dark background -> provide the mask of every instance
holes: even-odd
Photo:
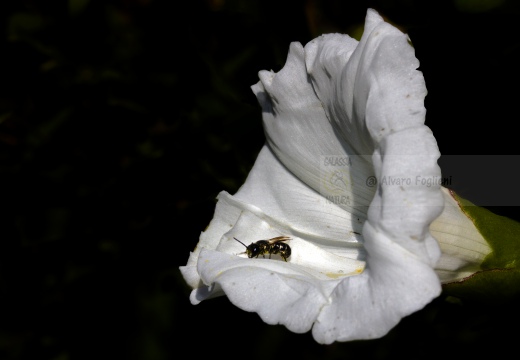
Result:
[[[291,41],[305,43],[326,31],[360,35],[367,7],[371,7],[411,37],[428,87],[426,124],[434,131],[442,156],[439,162],[445,176],[452,176],[449,186],[465,197],[498,213],[519,220],[518,162],[498,155],[517,155],[520,40],[517,24],[520,11],[517,1],[482,0],[436,1],[246,1],[92,0],[44,1],[4,1],[0,7],[0,175],[2,184],[0,258],[0,359],[84,360],[91,359],[165,360],[184,357],[342,359],[358,357],[381,359],[473,356],[491,351],[495,356],[517,348],[516,328],[520,318],[516,303],[496,304],[448,301],[443,296],[404,320],[383,339],[326,345],[316,344],[310,334],[293,334],[283,327],[264,324],[256,314],[238,310],[223,297],[192,306],[189,302],[189,289],[178,272],[213,215],[216,195],[223,189],[233,194],[242,184],[264,142],[260,108],[250,88],[260,70],[281,70]],[[466,155],[462,162],[451,155]]]

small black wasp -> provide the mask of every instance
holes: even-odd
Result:
[[[270,259],[272,254],[279,254],[287,263],[287,258],[289,258],[291,254],[291,250],[290,246],[282,241],[286,241],[292,239],[287,236],[280,236],[265,240],[259,240],[250,244],[251,245],[247,246],[242,242],[236,238],[233,238],[239,242],[247,248],[245,252],[249,258],[257,257],[261,254],[265,259],[265,254],[269,254]]]

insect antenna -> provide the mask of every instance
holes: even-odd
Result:
[[[248,248],[245,244],[236,238],[234,236],[234,239],[246,247],[246,250],[243,252],[238,254],[247,254]]]
[[[243,245],[247,248],[247,247],[244,243],[237,239],[238,238],[233,237],[234,239]]]

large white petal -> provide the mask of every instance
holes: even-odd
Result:
[[[245,183],[234,196],[246,203],[254,204],[275,219],[283,223],[286,228],[290,228],[292,233],[298,234],[323,247],[333,247],[337,253],[343,247],[346,256],[364,259],[364,255],[359,255],[362,227],[367,214],[359,211],[354,213],[347,211],[333,203],[329,202],[320,194],[296,177],[274,156],[269,147],[264,146],[259,155]]]
[[[325,111],[331,122],[341,129],[342,137],[361,153],[372,153],[372,163],[380,185],[371,204],[369,219],[375,227],[385,232],[397,242],[433,265],[439,259],[440,251],[435,241],[428,233],[428,225],[441,213],[443,200],[439,184],[428,186],[422,183],[423,179],[440,179],[440,169],[437,163],[440,153],[432,133],[424,124],[425,117],[424,98],[426,90],[422,73],[417,70],[419,63],[406,35],[388,24],[373,10],[368,10],[363,38],[354,51],[350,52],[352,39],[345,35],[323,35],[306,45],[306,63],[318,96],[325,105]],[[405,179],[409,182],[395,184],[388,183],[393,179]]]
[[[363,234],[366,238],[372,240],[365,244],[368,254],[367,262],[370,266],[360,275],[346,279],[336,288],[329,305],[323,308],[312,331],[314,337],[318,342],[327,344],[337,341],[342,341],[377,338],[383,336],[404,317],[422,308],[424,304],[419,300],[437,297],[441,290],[440,284],[435,274],[429,266],[391,240],[368,223],[363,230]]]
[[[374,189],[364,186],[366,179],[375,174],[369,158],[355,152],[328,120],[321,102],[317,97],[308,75],[305,63],[305,53],[301,44],[292,42],[285,66],[277,73],[263,71],[259,73],[260,81],[252,87],[262,107],[264,127],[268,144],[272,151],[283,165],[295,176],[308,186],[319,192],[324,196],[331,195],[328,188],[323,186],[324,170],[323,162],[326,156],[348,156],[353,166],[342,168],[350,185],[346,191],[346,196],[351,197],[351,202],[338,205],[351,212],[355,213],[359,211],[366,214],[366,209],[373,197]]]
[[[203,280],[223,289],[230,301],[244,310],[257,312],[266,323],[273,324],[283,324],[292,331],[299,333],[309,331],[318,315],[322,305],[327,302],[328,294],[321,293],[321,281],[306,273],[304,269],[278,261],[266,261],[254,259],[245,259],[217,251],[204,250],[201,254],[199,261],[199,270]]]

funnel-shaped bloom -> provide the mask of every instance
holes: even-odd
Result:
[[[334,34],[323,35],[305,45],[292,42],[285,66],[278,72],[260,71],[260,81],[252,87],[261,106],[267,143],[261,151],[246,181],[236,194],[220,193],[214,217],[181,271],[186,281],[193,289],[190,299],[193,304],[215,296],[226,295],[232,303],[244,310],[256,312],[268,324],[283,324],[291,331],[302,333],[311,330],[318,343],[382,337],[405,316],[422,308],[441,293],[441,283],[434,269],[441,255],[439,245],[430,232],[430,225],[444,210],[444,196],[440,186],[439,149],[430,129],[424,125],[426,89],[424,79],[407,36],[386,22],[374,10],[368,9],[363,37],[358,41],[346,35]],[[274,253],[272,243],[261,249],[258,257],[248,258],[246,246],[257,241],[286,235],[292,239],[283,241],[292,251],[286,261]],[[448,273],[457,266],[448,257],[445,268]]]

